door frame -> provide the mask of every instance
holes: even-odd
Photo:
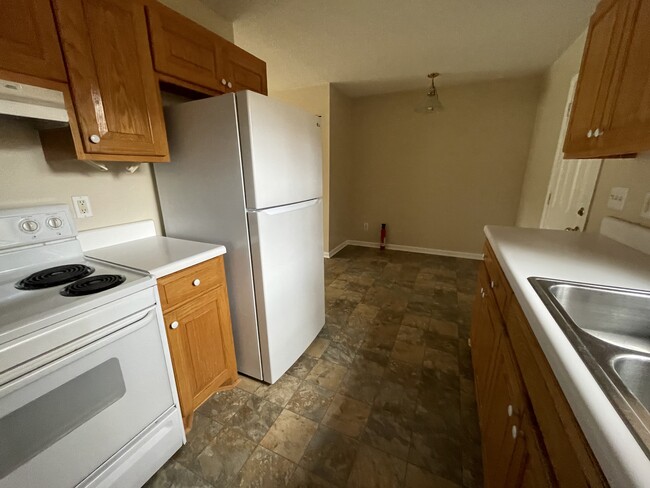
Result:
[[[559,177],[561,163],[564,159],[564,153],[563,148],[566,135],[568,129],[569,119],[575,94],[579,75],[575,74],[571,80],[563,115],[559,138],[556,150],[551,174],[545,195],[545,198],[542,215],[540,219],[539,228],[544,228],[545,222],[548,214],[548,210],[551,198],[552,190],[555,186]],[[595,186],[587,208],[587,217],[585,221],[585,225],[582,232],[586,229],[586,225],[588,221],[595,191]],[[598,182],[602,168],[602,159],[600,159],[597,182]]]

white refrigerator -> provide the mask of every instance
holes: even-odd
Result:
[[[321,130],[318,117],[254,92],[245,91],[168,107],[165,113],[172,163],[153,165],[166,236],[223,244],[227,247],[225,261],[238,368],[241,373],[271,383],[280,378],[308,347],[325,323],[324,288]]]

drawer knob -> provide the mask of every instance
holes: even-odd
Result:
[[[170,328],[173,329],[177,329],[179,327],[179,323],[178,321],[174,321],[170,324]]]
[[[508,416],[511,417],[512,417],[513,413],[513,407],[512,405],[508,405],[507,410]]]
[[[192,283],[195,287],[200,285],[201,283],[200,279],[194,279]]]
[[[517,428],[514,424],[512,427],[512,435],[513,439],[516,439],[517,437]]]
[[[228,82],[227,84],[228,88],[232,88],[233,87],[232,82]]]
[[[221,84],[225,86],[226,84],[227,86],[227,82],[226,79],[222,79],[221,82]]]

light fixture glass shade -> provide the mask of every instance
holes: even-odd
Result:
[[[431,93],[429,92],[421,98],[415,108],[415,111],[419,113],[431,113],[443,110],[444,108],[439,99],[437,93]]]

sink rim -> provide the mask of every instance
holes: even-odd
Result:
[[[527,279],[571,344],[630,431],[644,451],[647,457],[650,458],[650,412],[633,393],[614,369],[613,360],[618,357],[630,355],[642,357],[650,361],[650,353],[624,347],[598,338],[576,324],[550,290],[551,286],[560,284],[606,292],[639,294],[650,298],[650,291],[563,280],[533,276]]]

